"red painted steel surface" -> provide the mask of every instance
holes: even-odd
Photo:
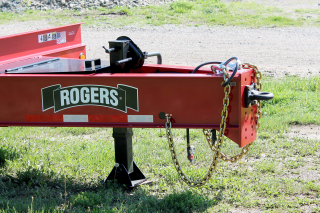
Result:
[[[224,93],[221,84],[223,77],[212,74],[165,74],[147,73],[114,74],[105,73],[101,74],[40,74],[0,74],[0,89],[5,92],[0,94],[1,105],[0,110],[4,112],[0,116],[0,126],[7,126],[17,125],[26,126],[93,126],[110,127],[114,126],[123,127],[147,127],[151,128],[164,127],[164,120],[159,119],[159,113],[164,112],[172,115],[172,123],[174,128],[209,128],[218,129],[221,119],[222,102]],[[124,112],[109,107],[89,105],[72,107],[55,112],[53,108],[42,111],[42,89],[53,85],[60,85],[62,89],[67,87],[74,86],[101,85],[116,88],[120,84],[138,88],[138,95],[139,111],[133,110],[129,108]],[[229,114],[226,136],[243,146],[255,140],[255,121],[250,119],[253,115],[255,108],[245,109],[242,99],[244,86],[251,83],[251,69],[238,72],[233,81],[237,84],[231,88]],[[127,115],[145,115],[152,116],[154,122],[128,122]],[[89,115],[87,122],[64,122],[63,115]],[[170,66],[156,65],[161,72],[170,70]],[[152,69],[155,65],[145,65],[142,69]],[[193,69],[181,67],[181,71],[188,71]]]
[[[85,54],[85,46],[81,42],[81,23],[76,24],[72,24],[61,27],[56,27],[44,30],[41,30],[13,35],[8,36],[0,37],[0,64],[8,63],[27,58],[41,56],[49,56],[56,57],[54,56],[73,58],[78,58],[81,52]],[[61,39],[62,40],[55,39],[48,41],[39,41],[39,36],[44,35],[47,35],[56,33],[56,38],[58,33],[65,34],[65,40]]]
[[[66,126],[155,128],[163,128],[165,121],[159,118],[159,113],[163,112],[172,115],[172,128],[204,128],[219,129],[224,93],[222,85],[223,75],[214,75],[210,69],[202,68],[195,74],[191,73],[194,67],[159,65],[148,64],[129,73],[119,74],[102,73],[98,74],[14,74],[0,73],[0,101],[0,126]],[[57,57],[79,58],[80,51],[85,54],[85,46],[81,44],[80,23],[63,27],[50,29],[0,38],[0,43],[4,41],[17,42],[17,46],[10,49],[8,44],[4,49],[8,52],[0,52],[0,68],[6,66],[13,67],[7,63],[23,64],[22,59],[33,61],[32,57],[42,55]],[[244,87],[254,81],[252,68],[238,71],[232,82],[237,84],[231,87],[229,113],[225,135],[242,147],[256,139],[256,122],[254,118],[256,107],[244,108]],[[66,32],[66,42],[61,44],[50,41],[39,43],[39,35],[57,31],[55,32]],[[69,38],[67,32],[72,32]],[[120,108],[121,103],[125,108]]]

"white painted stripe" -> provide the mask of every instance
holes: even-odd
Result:
[[[128,122],[153,122],[153,115],[128,115]]]
[[[88,122],[88,115],[63,115],[63,121],[66,122]]]

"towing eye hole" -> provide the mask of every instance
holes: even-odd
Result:
[[[254,105],[256,100],[269,100],[273,99],[274,95],[273,93],[267,92],[261,92],[256,89],[256,85],[257,84],[253,83],[250,85],[245,86],[244,94],[245,96],[245,108],[248,108],[250,104],[253,105]]]

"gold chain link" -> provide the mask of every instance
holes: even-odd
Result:
[[[261,78],[262,80],[262,75],[257,66],[246,63],[242,65],[244,69],[248,69],[252,68],[254,69],[254,73],[256,78],[256,87],[257,91],[261,91],[262,89]],[[255,117],[256,117],[256,130],[258,130],[260,126],[260,121],[258,120],[262,117],[261,108],[261,100],[256,100],[257,110]],[[252,77],[252,83],[254,83],[254,79]]]
[[[167,137],[172,159],[175,167],[178,173],[181,178],[188,186],[193,187],[198,187],[202,186],[208,182],[212,176],[213,172],[216,168],[218,162],[218,158],[219,158],[225,161],[229,161],[233,163],[239,160],[248,152],[250,147],[252,143],[248,144],[242,149],[241,153],[230,158],[228,158],[225,154],[221,153],[221,148],[223,144],[225,130],[226,128],[226,121],[228,116],[229,96],[231,89],[229,84],[224,87],[224,93],[225,95],[223,101],[223,109],[221,113],[221,119],[219,132],[217,141],[216,145],[214,145],[209,134],[209,130],[203,128],[203,132],[209,145],[211,149],[214,154],[211,164],[207,173],[201,180],[195,181],[190,180],[182,170],[176,154],[174,143],[171,130],[171,122],[170,120],[172,116],[170,113],[166,115],[167,120],[165,124]],[[256,66],[245,64],[245,66],[250,66],[255,70],[255,74],[257,81],[257,90],[260,91],[261,89],[261,85],[260,81],[261,77],[261,73]],[[259,119],[261,116],[261,105],[259,100],[257,103],[257,128],[259,128],[258,123],[259,125]],[[230,76],[224,69],[224,81],[223,83],[227,81]]]
[[[243,147],[240,153],[236,155],[229,158],[223,153],[220,153],[220,154],[219,158],[223,160],[224,161],[234,163],[241,159],[242,157],[248,153],[249,149],[249,147],[254,143],[251,143]],[[217,151],[215,146],[212,142],[208,129],[203,129],[203,132],[210,147],[213,152]]]

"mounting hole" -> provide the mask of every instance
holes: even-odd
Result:
[[[160,112],[159,114],[159,118],[162,119],[166,119],[166,115],[165,112]]]

